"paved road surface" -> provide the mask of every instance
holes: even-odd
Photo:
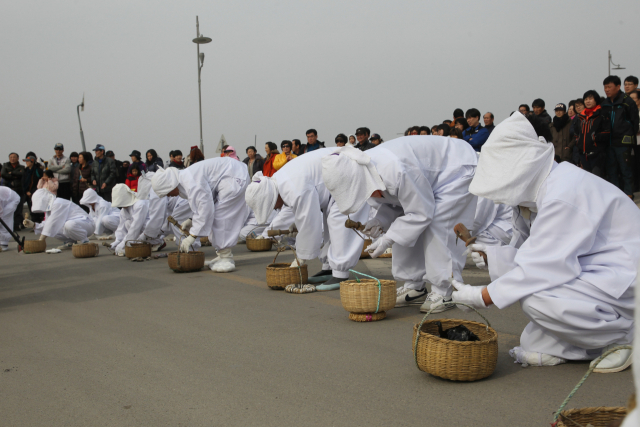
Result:
[[[177,274],[168,269],[165,259],[134,263],[103,253],[96,259],[74,259],[69,251],[58,255],[0,253],[0,415],[3,426],[481,426],[547,426],[554,411],[587,370],[588,363],[573,363],[551,368],[519,367],[508,355],[508,349],[519,343],[519,334],[527,322],[517,305],[499,312],[495,307],[484,312],[499,333],[499,358],[496,372],[486,380],[470,383],[458,383],[439,379],[416,370],[411,349],[412,327],[422,318],[417,307],[391,310],[384,322],[360,323],[349,321],[336,292],[294,295],[268,289],[265,284],[265,267],[276,253],[251,253],[240,245],[235,249],[238,271],[220,275],[207,270],[190,274]],[[624,405],[633,388],[631,370],[617,374],[594,374],[573,399],[574,407]],[[390,260],[369,260],[358,263],[357,270],[390,279]],[[464,271],[467,283],[488,284],[488,275],[472,267]],[[439,317],[477,318],[455,309]],[[292,252],[285,252],[278,259],[293,260]],[[311,262],[310,273],[315,273],[321,265]],[[209,259],[215,252],[205,247]]]

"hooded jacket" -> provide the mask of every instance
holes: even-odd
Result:
[[[572,157],[572,150],[576,140],[571,137],[572,120],[566,114],[561,117],[554,117],[550,127],[552,139],[555,149],[555,155],[564,161],[570,161]]]

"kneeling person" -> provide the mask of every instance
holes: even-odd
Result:
[[[80,204],[89,207],[89,217],[94,221],[95,229],[95,233],[100,240],[105,240],[113,236],[119,224],[120,214],[120,209],[112,206],[112,204],[101,197],[92,189],[86,189],[80,202]]]

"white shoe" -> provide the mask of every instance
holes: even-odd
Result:
[[[97,240],[101,241],[105,240],[109,240],[113,237],[110,236],[104,235],[99,235],[98,237],[97,235]]]
[[[610,354],[600,361],[597,366],[593,371],[596,373],[611,373],[623,371],[632,364],[632,350],[626,349],[620,349]],[[621,344],[615,344],[605,347],[602,354],[611,349],[620,345]],[[595,360],[591,362],[590,367],[594,367]]]
[[[522,367],[526,367],[530,365],[535,366],[553,366],[566,363],[565,359],[542,353],[525,351],[522,347],[515,347],[509,351],[510,356],[514,358],[516,363],[520,363]]]
[[[430,292],[427,296],[425,302],[420,306],[420,311],[426,313],[432,310],[431,313],[438,313],[446,311],[455,308],[455,304],[452,302],[452,297],[446,298],[441,295],[434,292]]]
[[[403,286],[397,289],[397,297],[396,301],[395,308],[406,307],[412,305],[419,305],[423,304],[426,298],[428,293],[426,289],[419,290],[411,289]]]

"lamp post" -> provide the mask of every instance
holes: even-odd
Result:
[[[204,53],[200,53],[199,48],[200,44],[205,44],[210,43],[213,39],[206,37],[202,36],[199,31],[199,23],[198,16],[196,16],[197,37],[192,41],[197,44],[197,53],[198,75],[199,104],[200,131],[200,149],[204,155],[203,141],[202,130],[202,117],[201,94],[201,70],[203,66],[204,58]]]
[[[622,67],[618,64],[613,63],[612,58],[612,56],[609,49],[608,54],[608,75],[611,75],[611,65],[614,65],[614,70],[623,70],[626,68]]]
[[[82,103],[77,106],[77,113],[79,122],[80,130],[80,134],[83,152],[86,152],[85,140],[84,139],[83,131],[80,118],[80,111],[84,111],[84,93],[83,96]]]

